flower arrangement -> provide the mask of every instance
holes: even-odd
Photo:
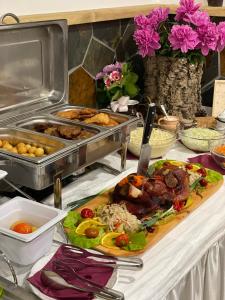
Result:
[[[158,56],[164,56],[186,58],[192,63],[201,61],[208,55],[210,51],[221,51],[225,45],[225,22],[220,22],[218,25],[210,20],[209,14],[200,10],[200,4],[195,4],[193,0],[180,0],[180,5],[177,9],[174,17],[169,16],[169,8],[157,8],[152,10],[147,16],[141,15],[134,18],[136,28],[134,34],[134,39],[138,47],[139,53],[142,57],[157,55]]]
[[[97,85],[97,101],[100,107],[107,106],[110,102],[118,99],[123,96],[128,96],[132,98],[138,94],[139,90],[137,85],[138,75],[132,71],[131,65],[128,63],[124,63],[116,62],[115,64],[111,64],[104,67],[102,71],[96,75]]]

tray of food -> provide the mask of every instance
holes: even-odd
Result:
[[[75,106],[70,105],[66,105],[50,112],[53,115],[63,119],[68,119],[74,121],[80,121],[86,124],[90,124],[99,126],[104,127],[114,127],[122,124],[130,120],[130,118],[131,117],[122,115],[123,114],[114,113],[108,110],[100,110]]]
[[[109,254],[119,256],[133,256],[141,253],[155,244],[173,228],[217,191],[223,185],[223,176],[219,173],[213,170],[204,168],[201,165],[171,160],[160,160],[149,167],[148,174],[146,177],[133,174],[129,175],[116,184],[116,186],[100,194],[79,208],[74,210],[70,211],[64,221],[64,227],[69,239],[72,244],[85,248],[94,248]]]
[[[28,119],[22,120],[14,124],[16,127],[20,127],[29,130],[37,132],[42,133],[64,139],[77,142],[83,141],[94,137],[102,131],[96,128],[91,127],[87,125],[81,124],[75,124],[71,122],[64,120],[65,121],[60,120],[47,116],[37,116]]]

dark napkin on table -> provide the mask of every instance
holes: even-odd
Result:
[[[217,164],[214,160],[210,154],[202,154],[204,155],[199,155],[195,157],[189,158],[188,159],[189,162],[194,163],[198,163],[202,164],[205,168],[208,168],[216,171],[222,174],[223,175],[225,175],[225,170],[223,169],[219,166]]]
[[[55,299],[65,299],[70,300],[68,299],[86,300],[93,299],[93,294],[85,292],[78,291],[73,289],[54,290],[44,285],[41,280],[41,269],[39,271],[27,280],[44,294]],[[114,269],[107,267],[103,266],[101,267],[88,267],[78,271],[77,273],[81,276],[98,284],[103,287],[105,286],[111,277]],[[56,260],[65,259],[65,257],[62,253],[60,246],[55,254],[52,258],[43,268],[48,270],[55,271],[53,267],[53,262]],[[76,278],[71,274],[71,278],[69,278],[60,273],[61,276],[66,280],[67,280],[72,284],[76,284]],[[91,263],[96,263],[96,261],[92,259],[84,258],[78,260]],[[76,261],[70,265],[76,267]],[[98,261],[99,265],[102,263]],[[79,280],[77,282],[79,285]]]

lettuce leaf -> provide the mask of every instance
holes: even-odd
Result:
[[[0,288],[0,298],[3,297],[4,293],[4,290],[1,286]]]
[[[214,183],[219,181],[223,179],[222,173],[221,175],[219,172],[218,172],[211,169],[207,169],[207,173],[206,180],[210,183]]]
[[[130,240],[128,245],[122,248],[125,250],[132,251],[142,250],[145,246],[147,242],[146,239],[145,235],[145,231],[140,231],[135,233],[129,234],[129,238]]]
[[[75,231],[76,230],[73,230],[68,233],[68,237],[70,241],[73,245],[78,246],[82,248],[92,248],[100,244],[102,236],[104,235],[104,229],[102,228],[98,228],[99,230],[99,235],[95,238],[89,238],[85,236],[78,235]]]
[[[70,211],[64,220],[63,225],[63,226],[67,228],[74,229],[77,225],[77,224],[81,222],[82,218],[80,214],[81,213],[79,213],[75,211]]]

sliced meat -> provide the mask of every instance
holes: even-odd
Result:
[[[178,180],[174,174],[172,173],[174,172],[169,171],[168,174],[165,175],[164,179],[167,187],[171,188],[175,188],[178,184]]]
[[[46,134],[50,134],[48,135],[59,137],[60,136],[58,131],[57,127],[48,127],[48,128],[44,130],[45,135]]]

